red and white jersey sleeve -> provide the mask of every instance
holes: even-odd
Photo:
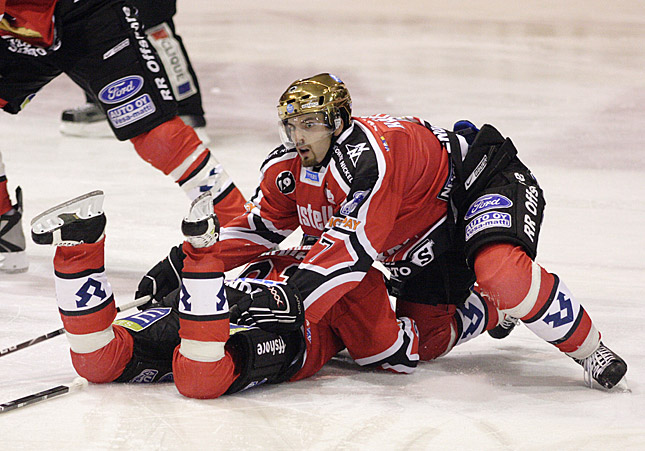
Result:
[[[297,286],[303,296],[309,319],[318,321],[336,301],[360,282],[377,257],[402,246],[406,242],[421,234],[447,214],[447,203],[438,196],[447,179],[449,170],[449,156],[431,131],[416,123],[400,120],[384,115],[355,119],[353,126],[341,135],[331,150],[332,156],[325,176],[327,189],[334,191],[335,185],[343,190],[346,197],[328,223],[326,229],[289,282]]]
[[[254,257],[279,244],[299,226],[296,205],[295,196],[289,195],[295,192],[295,180],[292,167],[300,165],[296,151],[288,151],[283,147],[279,147],[272,152],[262,165],[260,183],[255,193],[245,205],[246,213],[234,219],[221,229],[220,242],[216,244],[219,256],[225,265],[225,270],[229,270],[251,261]]]

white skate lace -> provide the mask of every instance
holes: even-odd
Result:
[[[518,319],[510,316],[506,316],[499,325],[504,329],[509,329],[520,324],[520,320]]]
[[[593,382],[614,359],[614,355],[612,351],[607,348],[602,344],[595,352],[585,359],[579,361],[583,368],[584,380],[585,384],[591,388],[593,388]]]

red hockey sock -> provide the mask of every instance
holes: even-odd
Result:
[[[168,175],[185,190],[191,200],[196,198],[203,190],[212,189],[214,197],[214,210],[223,226],[232,219],[244,213],[244,197],[208,149],[204,147],[192,128],[184,124],[180,118],[176,117],[151,130],[131,139],[138,154],[153,166]]]
[[[167,175],[179,168],[183,169],[175,180],[179,180],[187,175],[201,163],[208,151],[202,146],[200,141],[193,129],[185,125],[178,116],[148,131],[131,139],[138,154],[146,161]]]
[[[0,215],[4,214],[11,210],[12,206],[7,187],[7,179],[5,175],[0,171]],[[2,165],[0,162],[0,169]]]
[[[529,258],[522,248],[507,244],[492,244],[480,251],[475,260],[475,269],[478,284],[482,294],[490,299],[499,309],[516,318],[520,318],[529,329],[541,338],[575,358],[584,358],[595,350],[600,340],[600,334],[595,328],[588,314],[561,280],[553,274],[549,273]]]
[[[132,356],[133,346],[133,338],[122,328],[111,324],[117,314],[111,287],[105,275],[104,262],[104,239],[96,243],[91,243],[68,247],[57,247],[54,262],[57,300],[60,314],[70,346],[72,361],[78,374],[95,383],[110,382],[120,376]]]
[[[503,243],[495,243],[484,248],[477,254],[474,267],[480,292],[501,310],[515,309],[519,307],[522,314],[519,318],[525,317],[543,306],[550,293],[553,283],[553,276],[540,267],[531,260],[521,247]]]
[[[181,343],[175,350],[173,361],[173,370],[176,387],[183,395],[194,398],[215,398],[224,393],[236,378],[234,361],[224,347],[230,333],[228,304],[224,293],[223,276],[223,264],[214,254],[212,247],[196,248],[186,241],[183,246],[186,257],[182,274],[183,284],[179,305],[180,331]]]

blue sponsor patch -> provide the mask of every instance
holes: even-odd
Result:
[[[112,323],[134,331],[138,332],[148,327],[157,321],[165,317],[171,312],[171,308],[152,308],[115,321]]]
[[[286,109],[288,113],[292,113],[294,112],[294,108],[293,104],[288,104],[286,108]]]
[[[358,191],[354,193],[352,200],[348,202],[341,208],[340,213],[346,216],[353,212],[360,203],[368,196],[369,190],[363,191]]]
[[[478,214],[489,210],[503,208],[508,208],[513,205],[512,201],[506,197],[498,194],[490,194],[479,197],[476,201],[472,203],[464,218],[466,220],[470,219]]]
[[[129,76],[126,76],[107,85],[99,92],[98,97],[103,103],[110,104],[115,104],[132,97],[139,92],[143,86],[144,82],[142,77],[137,75],[133,75]]]
[[[152,114],[157,110],[148,93],[143,95],[125,104],[107,111],[108,118],[115,128],[122,128],[143,118]]]
[[[305,175],[305,179],[308,179],[317,182],[319,182],[319,173],[307,170],[306,169]]]
[[[490,211],[490,212],[482,214],[469,223],[468,224],[465,229],[465,240],[467,241],[473,237],[476,234],[486,229],[497,227],[510,228],[512,223],[511,215],[507,213],[495,211]]]

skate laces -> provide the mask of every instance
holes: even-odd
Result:
[[[504,329],[510,329],[520,324],[520,319],[509,316],[506,316],[501,322],[499,325],[500,326]]]
[[[583,368],[584,380],[585,384],[591,388],[593,387],[593,381],[598,379],[598,378],[607,367],[615,358],[614,353],[608,348],[601,344],[596,351],[586,358],[578,361],[578,362]]]

